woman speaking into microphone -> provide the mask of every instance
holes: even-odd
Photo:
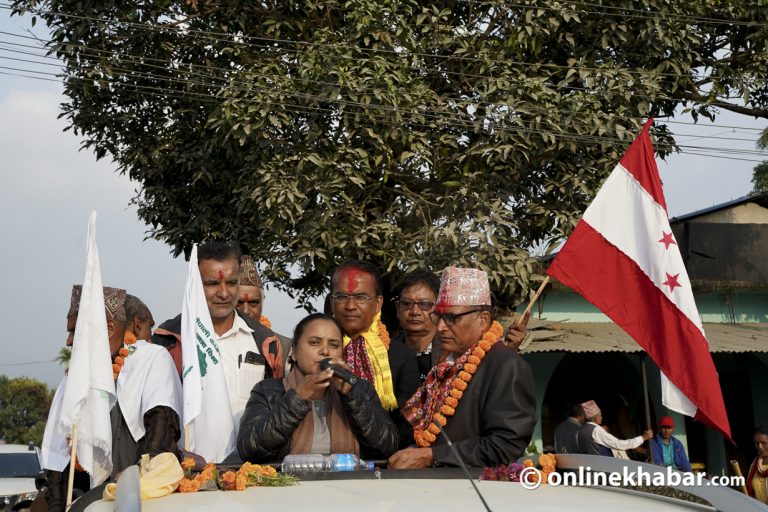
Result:
[[[243,460],[256,463],[281,461],[288,454],[318,454],[351,453],[365,457],[386,457],[395,452],[399,441],[398,430],[381,405],[373,386],[365,379],[356,379],[353,385],[343,379],[344,371],[334,373],[334,368],[348,369],[342,358],[342,330],[336,319],[321,313],[314,313],[301,320],[295,328],[292,344],[292,368],[285,378],[263,380],[254,386],[244,412],[237,440],[238,452]]]

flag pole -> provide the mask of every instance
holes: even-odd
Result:
[[[527,307],[522,314],[513,321],[513,325],[518,325],[522,320],[531,310],[533,306],[539,298],[550,279],[550,275],[547,275],[538,288],[534,295],[529,302]]]
[[[641,367],[643,386],[644,403],[646,426],[646,430],[651,430],[650,408],[649,403],[649,398],[646,368],[646,353],[641,353]],[[651,464],[654,464],[653,448],[652,447],[651,440],[648,440],[649,454],[649,460]]]
[[[68,510],[71,506],[72,500],[75,467],[76,465],[76,450],[78,438],[78,425],[73,426],[70,460],[70,465],[68,479],[67,489],[65,510]]]

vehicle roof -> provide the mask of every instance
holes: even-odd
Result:
[[[183,494],[176,493],[166,497],[142,502],[142,512],[179,512],[191,510],[225,510],[235,512],[255,510],[332,510],[336,512],[359,512],[362,508],[367,512],[402,510],[427,511],[478,511],[484,508],[469,481],[437,479],[356,480],[301,481],[296,487],[253,487],[243,491],[218,491]],[[478,486],[491,510],[497,511],[526,508],[540,512],[550,511],[599,512],[620,510],[624,512],[667,511],[706,511],[712,508],[671,499],[628,491],[599,488],[543,486],[535,490],[526,490],[520,483],[480,481]],[[111,512],[113,503],[100,501],[88,507],[87,512]]]
[[[36,454],[36,447],[33,446],[33,450],[30,450],[29,445],[17,444],[0,444],[0,454],[5,453],[31,453]]]

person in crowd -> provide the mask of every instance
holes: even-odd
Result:
[[[152,329],[154,326],[154,319],[148,307],[138,298],[130,294],[126,294],[125,307],[127,322],[126,332],[131,333],[135,336],[137,340],[151,341]]]
[[[265,297],[263,284],[252,257],[244,254],[240,259],[239,276],[239,295],[237,305],[237,310],[271,330],[273,328],[271,322],[263,313],[263,309]],[[277,333],[275,333],[283,348],[283,352],[287,355],[291,345],[290,339]]]
[[[631,439],[623,440],[617,438],[599,426],[603,423],[602,413],[595,401],[591,400],[581,404],[587,422],[579,430],[577,443],[581,453],[596,455],[613,456],[612,450],[627,450],[636,448],[642,445],[644,441],[650,440],[653,436],[653,430],[647,430],[641,435]]]
[[[434,308],[439,290],[440,282],[438,277],[433,273],[425,269],[420,269],[405,276],[401,285],[401,290],[395,302],[401,330],[392,342],[403,343],[416,354],[421,383],[425,380],[428,373],[439,361],[442,351],[436,325],[430,320],[429,315]]]
[[[554,439],[555,451],[562,454],[573,453],[580,453],[578,446],[578,433],[586,420],[583,410],[579,404],[573,404],[571,408],[571,412],[569,417],[555,428]]]
[[[626,450],[616,449],[611,448],[610,451],[612,457],[625,460],[631,460]],[[601,423],[600,426],[605,432],[610,434],[610,426],[606,423]]]
[[[296,326],[293,338],[292,369],[283,379],[266,379],[256,385],[246,406],[237,438],[238,453],[243,460],[253,462],[270,462],[279,461],[289,454],[316,454],[353,453],[365,457],[375,453],[391,454],[398,448],[399,432],[382,407],[371,383],[361,378],[351,385],[335,375],[332,369],[320,369],[322,360],[330,358],[330,363],[349,370],[349,366],[342,359],[343,346],[341,325],[336,319],[322,313],[315,313],[306,317]]]
[[[143,454],[155,455],[166,452],[180,456],[176,445],[180,437],[181,387],[172,359],[166,350],[142,340],[138,341],[126,328],[128,324],[124,306],[126,298],[125,290],[105,287],[103,291],[107,324],[109,350],[112,355],[117,400],[110,413],[112,436],[112,450],[113,478],[130,466],[138,463]],[[62,402],[68,376],[58,388],[51,407],[42,445],[43,466],[65,466],[61,471],[47,470],[48,496],[48,511],[63,511],[65,507],[67,478],[70,460],[68,441],[59,434],[56,429],[61,411]],[[77,284],[73,287],[70,310],[67,315],[67,346],[73,346],[82,288]],[[88,504],[100,499],[105,483],[80,497],[71,510],[83,510]]]
[[[527,325],[530,319],[530,312],[525,312],[522,316],[517,318],[508,328],[505,334],[503,341],[504,345],[511,350],[519,354],[520,347],[528,336]]]
[[[458,466],[461,460],[469,466],[495,466],[516,460],[529,444],[536,422],[535,391],[532,370],[528,363],[502,343],[503,327],[493,320],[491,299],[487,273],[477,269],[448,267],[443,272],[436,306],[430,317],[436,326],[446,358],[430,370],[424,383],[403,408],[403,413],[413,427],[416,446],[400,450],[389,458],[389,468],[424,468],[436,465]],[[448,445],[449,437],[458,455]]]
[[[237,309],[263,325],[271,329],[271,323],[267,317],[263,315],[264,292],[262,280],[259,275],[252,257],[248,255],[243,255],[240,260],[239,275],[239,295],[237,305]]]
[[[283,347],[274,332],[244,314],[237,311],[236,306],[239,295],[239,267],[240,251],[238,245],[230,242],[207,242],[198,247],[198,266],[209,311],[221,356],[228,396],[221,399],[229,399],[236,430],[254,384],[266,378],[283,377],[285,359]],[[182,319],[180,314],[174,318],[163,322],[156,330],[152,338],[153,343],[166,347],[172,355],[180,376],[182,359],[181,328]]]
[[[398,427],[404,443],[410,439],[410,426],[400,413],[399,407],[409,399],[420,385],[416,355],[402,343],[391,343],[387,329],[381,320],[382,294],[382,279],[379,269],[369,262],[351,260],[343,263],[333,271],[331,282],[331,305],[334,317],[340,322],[343,332],[343,358],[353,373],[373,384],[381,404]]]
[[[746,481],[747,491],[750,496],[763,503],[768,505],[768,426],[760,426],[754,431],[753,438],[757,454],[750,467]]]
[[[651,446],[654,464],[670,467],[682,471],[691,472],[692,469],[682,443],[672,435],[675,427],[673,419],[669,416],[663,416],[659,422],[659,433],[654,436],[651,442]]]

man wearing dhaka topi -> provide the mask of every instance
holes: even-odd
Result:
[[[453,443],[461,459],[469,466],[495,466],[512,462],[522,455],[532,436],[536,421],[534,382],[531,368],[520,356],[499,342],[504,333],[501,325],[493,320],[491,300],[487,274],[482,270],[448,267],[442,273],[438,302],[429,317],[436,325],[446,357],[430,371],[421,387],[401,410],[413,427],[416,447],[400,450],[389,458],[389,468],[421,468],[437,465],[457,466],[461,463],[448,445],[443,429]]]

